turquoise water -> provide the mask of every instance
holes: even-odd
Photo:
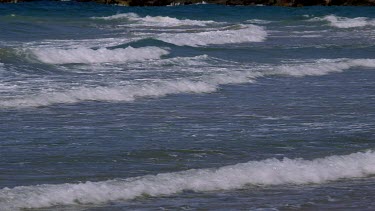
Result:
[[[315,7],[293,8],[269,7],[232,7],[209,5],[158,7],[128,7],[68,2],[35,2],[37,3],[0,4],[0,210],[187,210],[319,210],[334,209],[373,210],[375,206],[373,190],[375,186],[375,122],[375,9],[371,7]]]

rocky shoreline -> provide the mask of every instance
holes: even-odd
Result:
[[[186,5],[200,3],[204,2],[210,4],[233,5],[256,5],[279,6],[297,7],[302,6],[340,6],[375,6],[375,0],[203,0],[141,0],[75,0],[81,2],[94,2],[106,4],[116,4],[130,6],[155,6],[178,5]],[[29,1],[36,1],[34,0],[0,0],[0,3],[13,3]]]

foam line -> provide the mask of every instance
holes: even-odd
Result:
[[[272,158],[260,161],[252,161],[223,167],[215,169],[193,169],[179,172],[158,174],[125,179],[120,179],[97,182],[87,182],[75,184],[42,185],[32,186],[23,186],[12,188],[4,188],[0,190],[0,209],[6,211],[17,210],[24,208],[39,208],[60,205],[101,204],[112,201],[123,200],[129,200],[147,195],[154,197],[177,194],[183,191],[189,191],[202,192],[207,191],[230,190],[244,188],[249,185],[272,185],[295,184],[309,184],[314,183],[318,184],[341,179],[351,179],[370,176],[375,174],[375,151],[366,151],[340,156],[336,155],[328,157],[311,160],[285,158],[281,160]]]

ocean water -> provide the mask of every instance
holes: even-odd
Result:
[[[222,6],[204,4],[185,6],[155,7],[128,7],[68,2],[35,2],[37,3],[0,4],[0,211],[32,210],[233,210],[375,210],[375,7],[305,7],[301,8]]]

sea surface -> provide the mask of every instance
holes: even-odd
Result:
[[[0,4],[0,211],[32,210],[90,211],[149,210],[375,210],[375,7],[310,7],[294,8],[255,6],[224,6],[201,4],[186,6],[148,7],[127,7],[89,3],[61,2]]]

